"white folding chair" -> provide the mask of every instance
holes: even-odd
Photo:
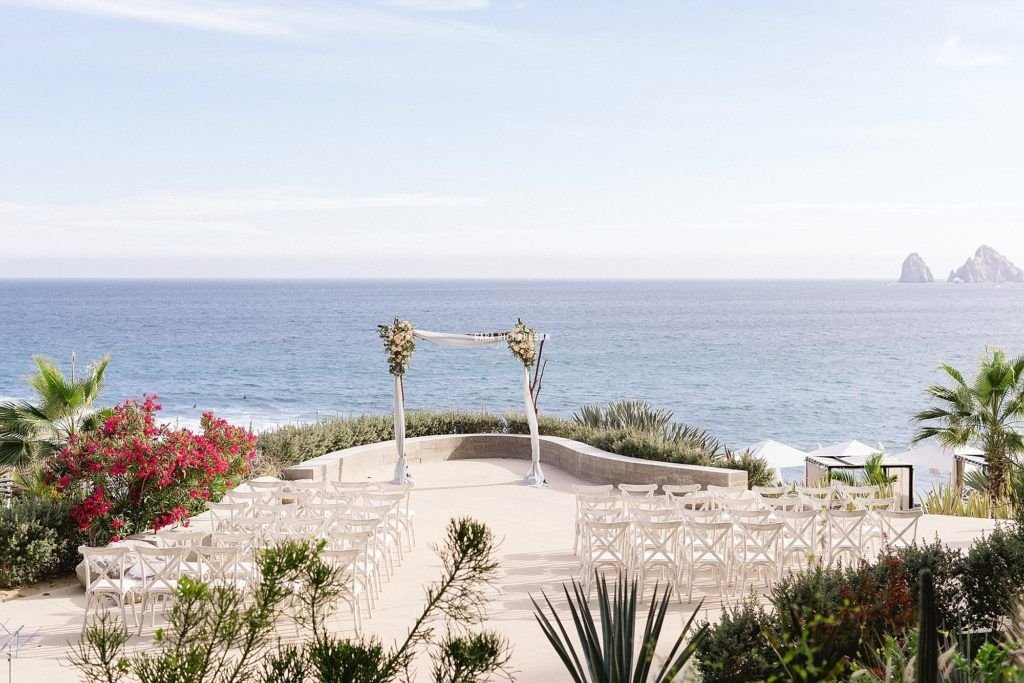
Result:
[[[629,537],[631,526],[627,521],[595,522],[585,524],[586,534],[583,569],[584,589],[589,597],[595,573],[603,569],[612,569],[627,576],[631,570]]]
[[[268,502],[268,495],[266,491],[241,491],[237,489],[232,489],[226,493],[221,502],[234,503],[245,503],[251,510],[254,505]]]
[[[745,495],[749,492],[748,488],[744,485],[730,486],[709,485],[705,488],[709,494],[720,497],[733,497]]]
[[[599,485],[581,485],[575,484],[570,487],[574,494],[578,495],[597,496],[605,496],[612,495],[615,486],[611,484]]]
[[[614,518],[624,515],[622,497],[615,495],[604,495],[600,493],[590,494],[577,493],[576,498],[577,512],[576,516],[574,546],[574,553],[578,554],[580,550],[580,543],[583,538],[586,513],[593,510],[614,511]],[[618,521],[608,518],[612,515],[607,515],[600,521]]]
[[[658,488],[658,484],[627,484],[621,483],[616,486],[624,497],[651,497]]]
[[[351,531],[341,532],[333,531],[328,538],[328,549],[335,550],[358,550],[358,558],[355,566],[356,574],[356,579],[362,587],[366,600],[367,616],[371,616],[371,610],[375,600],[375,596],[381,585],[380,581],[378,564],[370,549],[373,533],[368,531]]]
[[[138,562],[130,571],[130,575],[136,574],[140,582],[139,591],[142,600],[141,615],[138,619],[138,636],[142,631],[146,610],[149,606],[151,618],[151,626],[155,626],[155,613],[157,604],[160,604],[162,611],[166,614],[166,604],[173,596],[177,589],[178,582],[182,575],[182,561],[187,548],[181,547],[148,548],[136,547],[133,552]]]
[[[784,527],[782,538],[782,565],[788,564],[792,558],[796,558],[798,567],[807,567],[813,557],[819,556],[821,545],[821,537],[818,512],[814,510],[775,510],[775,517],[783,523]]]
[[[781,545],[784,526],[783,522],[755,523],[740,522],[738,526],[740,534],[734,553],[734,570],[740,581],[740,594],[743,594],[748,576],[752,570],[764,572],[766,585],[770,585],[770,581],[777,580],[781,572]]]
[[[715,508],[714,499],[712,495],[695,493],[681,496],[672,496],[671,501],[673,506],[677,511],[688,510],[709,510]]]
[[[250,504],[246,502],[239,502],[235,503],[223,502],[219,503],[207,502],[207,508],[209,511],[213,531],[224,531],[232,528],[235,520],[245,516],[250,508]]]
[[[853,563],[865,557],[865,551],[863,538],[864,522],[868,512],[864,510],[828,510],[826,514],[826,542],[830,564],[835,564],[842,556],[849,556]]]
[[[675,588],[680,578],[682,569],[680,558],[682,554],[681,541],[681,521],[639,521],[635,523],[635,554],[633,560],[634,571],[638,572],[642,599],[648,577],[653,574],[663,577],[667,583]],[[681,603],[681,591],[676,590],[677,600]]]
[[[195,549],[198,557],[199,571],[202,580],[211,586],[227,587],[241,590],[251,579],[240,571],[241,548],[237,547],[224,547],[202,546]]]
[[[402,529],[403,535],[406,539],[408,550],[411,551],[416,542],[414,521],[415,517],[415,512],[411,507],[411,496],[413,488],[411,484],[396,485],[392,484],[380,490],[389,493],[402,492],[404,497],[396,508],[397,519]]]
[[[879,510],[877,514],[882,527],[882,538],[885,545],[894,548],[906,547],[915,543],[917,526],[923,512],[917,508],[910,510]]]
[[[87,627],[90,609],[99,609],[107,599],[120,609],[123,626],[127,631],[126,603],[130,602],[134,619],[138,622],[135,601],[142,581],[128,577],[129,557],[132,550],[130,546],[116,546],[96,547],[80,546],[78,549],[84,560],[86,577],[86,604],[83,616],[82,633]]]
[[[361,628],[361,611],[359,603],[360,598],[363,594],[363,586],[357,578],[360,549],[356,548],[341,550],[324,549],[321,553],[322,560],[338,572],[338,579],[343,586],[338,596],[341,601],[348,605],[351,611],[355,633],[359,635]]]
[[[661,488],[669,499],[676,497],[699,492],[701,488],[701,484],[691,484],[679,485],[663,484]]]
[[[789,487],[783,486],[752,486],[750,490],[764,498],[779,498],[785,495],[789,491]]]
[[[201,545],[210,534],[208,531],[197,529],[183,528],[163,529],[156,532],[157,542],[160,547],[184,547],[188,548]]]
[[[704,522],[691,519],[686,522],[688,541],[688,564],[687,569],[688,601],[692,604],[692,595],[697,571],[702,568],[708,568],[717,579],[719,592],[723,599],[727,598],[727,586],[731,570],[733,555],[733,526],[731,522]]]

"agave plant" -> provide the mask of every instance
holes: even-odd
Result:
[[[636,578],[630,582],[620,573],[613,594],[609,593],[606,579],[601,575],[597,576],[597,600],[599,619],[592,612],[586,592],[577,580],[572,580],[572,594],[567,586],[563,585],[580,648],[574,644],[562,619],[546,594],[542,592],[546,610],[531,596],[535,611],[535,618],[575,683],[667,683],[675,679],[693,656],[697,648],[707,635],[708,626],[704,625],[697,629],[688,643],[684,644],[699,609],[699,605],[676,638],[670,651],[654,674],[655,658],[654,654],[661,636],[672,592],[671,586],[660,593],[656,585],[647,615],[639,646],[635,647],[634,635],[636,630],[638,586]]]
[[[609,402],[605,408],[595,405],[586,405],[578,412],[574,414],[572,419],[578,424],[597,429],[629,429],[646,433],[664,434],[671,423],[673,414],[669,410],[653,408],[647,401],[639,400]]]

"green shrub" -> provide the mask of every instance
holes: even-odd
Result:
[[[84,538],[70,519],[68,505],[47,500],[14,499],[9,506],[0,507],[0,588],[9,588],[21,586],[54,576],[62,575],[72,571],[80,558],[76,548]]]
[[[557,417],[543,416],[538,419],[540,435],[572,439],[610,452],[653,461],[738,469],[748,472],[748,485],[771,485],[775,475],[763,459],[752,457],[749,453],[735,454],[719,448],[717,442],[698,430],[679,425],[663,434],[624,428],[595,428]],[[261,434],[257,444],[259,454],[253,468],[255,474],[272,474],[285,467],[334,451],[394,439],[392,416],[386,415],[361,415],[357,417],[338,417],[315,423],[286,426]],[[510,414],[505,416],[473,411],[412,411],[406,415],[406,437],[450,434],[495,433],[504,434],[529,434],[529,427],[524,415]]]
[[[946,631],[959,631],[964,628],[966,603],[961,578],[963,570],[963,553],[958,549],[948,548],[937,539],[929,543],[915,544],[905,548],[885,551],[883,557],[889,556],[900,559],[901,564],[891,565],[899,570],[902,577],[908,584],[911,595],[917,595],[919,591],[919,576],[922,569],[929,569],[933,577],[936,613],[940,626]]]
[[[703,683],[745,683],[749,681],[766,680],[779,668],[776,655],[765,635],[777,626],[773,617],[753,599],[748,599],[737,607],[725,610],[718,624],[704,623],[709,629],[708,635],[697,648],[698,667]]]
[[[969,627],[995,630],[1002,619],[1012,615],[1024,589],[1024,529],[1017,525],[996,527],[987,537],[974,542],[962,559],[961,580],[963,593],[966,601],[965,626]]]

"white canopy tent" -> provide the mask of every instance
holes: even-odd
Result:
[[[540,462],[539,429],[533,393],[531,387],[529,366],[523,364],[523,398],[530,435],[532,465],[522,482],[539,488],[546,485]],[[467,348],[509,343],[510,332],[480,333],[447,333],[413,329],[411,334],[415,338],[450,347]],[[405,438],[404,389],[402,374],[394,374],[394,425],[398,455],[393,481],[395,483],[406,483],[409,479],[405,450]],[[536,339],[544,339],[543,334]]]
[[[954,461],[956,456],[980,456],[984,453],[979,449],[969,446],[955,448],[951,449],[937,442],[929,441],[912,447],[908,450],[894,457],[920,468],[945,474],[954,471]]]
[[[749,446],[747,449],[753,456],[762,458],[774,469],[803,466],[807,453],[798,449],[773,440],[765,440]]]
[[[870,456],[876,453],[884,452],[884,448],[880,443],[877,447],[872,447],[859,441],[853,440],[832,444],[824,447],[820,446],[814,450],[810,451],[808,455],[813,457],[830,456],[838,457],[855,456]]]

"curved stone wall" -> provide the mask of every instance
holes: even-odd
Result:
[[[650,461],[610,453],[576,441],[555,437],[540,437],[541,462],[588,482],[599,484],[620,483],[693,484],[728,486],[747,485],[746,471]],[[462,459],[501,458],[530,459],[530,439],[525,435],[487,434],[429,436],[406,439],[406,456],[410,466],[420,463]],[[285,469],[282,476],[286,479],[308,479],[337,481],[365,479],[368,474],[383,465],[393,465],[397,458],[395,441],[387,441],[332,452]]]

